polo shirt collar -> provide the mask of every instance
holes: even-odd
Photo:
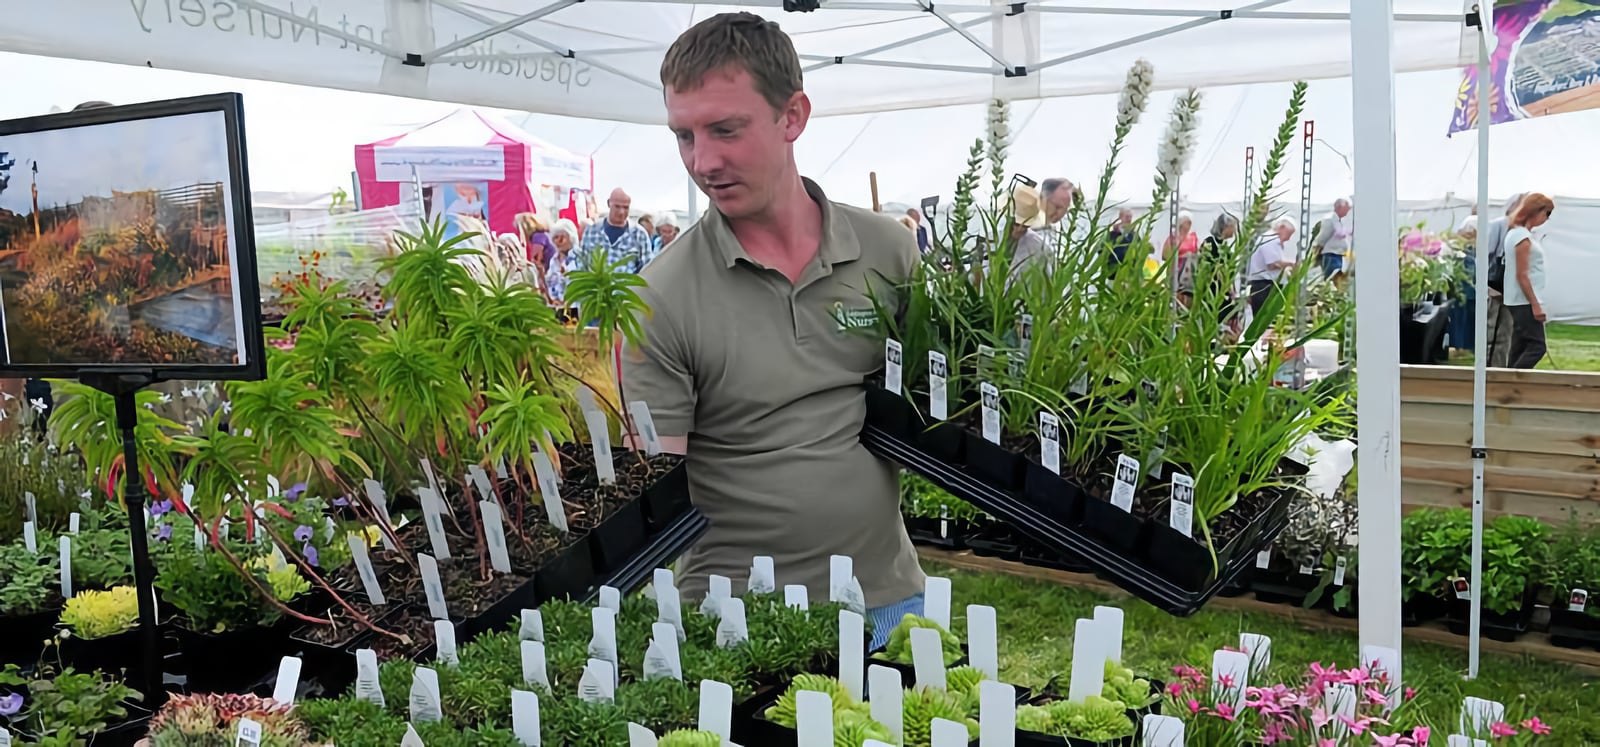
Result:
[[[830,268],[834,265],[859,259],[861,255],[860,243],[847,218],[839,213],[828,199],[820,186],[811,179],[801,177],[807,193],[819,207],[822,217],[822,235],[818,255],[825,269]],[[725,216],[711,206],[704,221],[711,230],[714,245],[721,254],[727,267],[732,268],[741,260],[755,265],[734,234]]]

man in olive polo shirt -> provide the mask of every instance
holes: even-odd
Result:
[[[713,207],[645,269],[646,342],[624,355],[622,387],[630,401],[646,401],[665,450],[686,454],[692,502],[711,520],[706,537],[681,560],[682,590],[690,600],[705,595],[707,574],[728,576],[742,592],[755,554],[774,557],[777,585],[804,584],[811,599],[828,599],[831,555],[850,555],[879,643],[904,613],[921,613],[924,578],[899,514],[897,468],[867,452],[858,440],[865,414],[863,378],[882,367],[882,344],[847,328],[871,325],[876,317],[869,291],[893,309],[895,288],[909,277],[918,255],[914,236],[889,217],[828,201],[817,184],[799,176],[792,149],[811,113],[794,47],[776,24],[746,12],[709,17],[683,34],[667,52],[661,71],[668,117],[686,167]]]

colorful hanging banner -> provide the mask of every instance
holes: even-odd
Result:
[[[1497,44],[1490,59],[1491,93],[1491,124],[1496,124],[1600,107],[1600,0],[1496,0],[1492,16]],[[1452,134],[1477,127],[1477,64],[1465,68],[1448,134]]]

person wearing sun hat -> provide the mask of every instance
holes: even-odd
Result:
[[[1051,269],[1053,248],[1042,230],[1047,224],[1045,205],[1038,188],[1024,183],[1016,186],[1012,191],[1011,261],[1008,276],[1013,281],[1028,267],[1043,264],[1047,272]]]

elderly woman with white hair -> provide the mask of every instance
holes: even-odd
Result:
[[[579,243],[579,233],[576,225],[569,219],[560,219],[550,230],[550,240],[556,251],[545,269],[544,290],[549,302],[553,304],[564,304],[564,296],[568,281],[568,274],[578,268],[577,248]]]
[[[1257,246],[1250,258],[1247,271],[1250,293],[1250,305],[1253,313],[1259,313],[1269,296],[1278,289],[1283,271],[1296,265],[1295,253],[1291,240],[1298,229],[1297,223],[1290,217],[1283,216],[1273,223],[1274,234]]]

